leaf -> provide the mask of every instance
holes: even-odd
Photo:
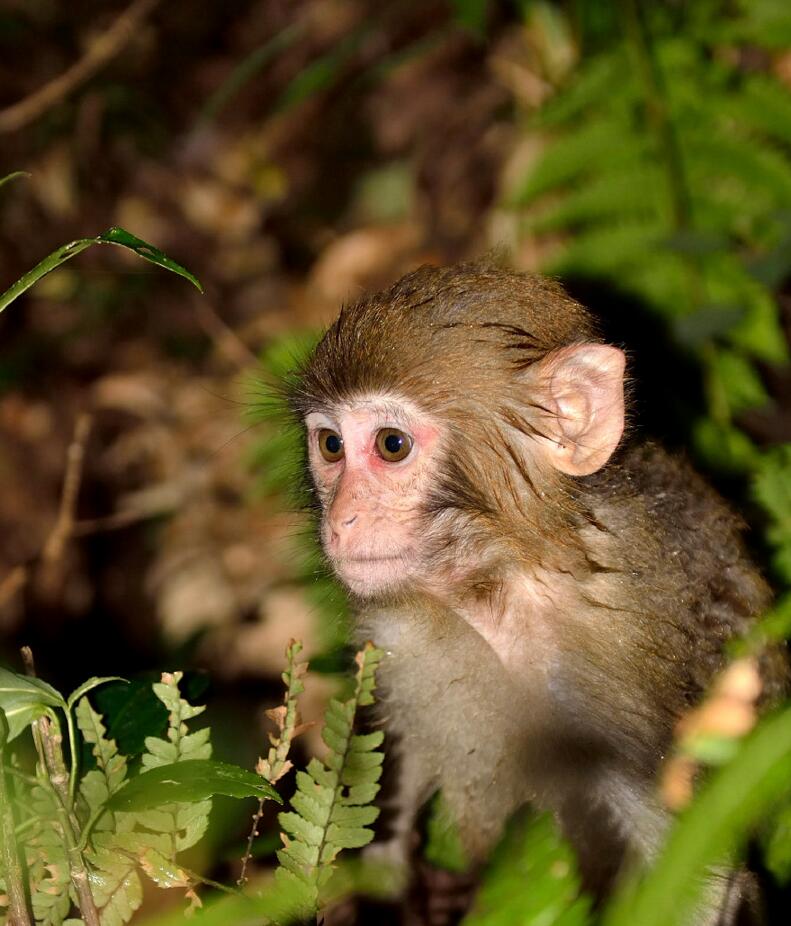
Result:
[[[325,713],[324,740],[329,750],[325,765],[314,758],[308,764],[307,772],[296,772],[297,790],[291,801],[293,811],[279,814],[284,848],[277,854],[281,867],[275,872],[279,882],[290,883],[295,880],[302,886],[304,911],[314,911],[332,876],[334,860],[343,849],[364,847],[373,839],[373,831],[367,827],[378,818],[379,809],[368,805],[377,794],[383,754],[375,750],[383,741],[382,731],[361,735],[352,735],[353,725],[358,708],[373,701],[376,668],[383,654],[369,643],[355,657],[357,670],[354,696],[346,701],[331,700]]]
[[[126,684],[111,684],[98,690],[92,699],[104,716],[110,736],[115,739],[120,750],[129,757],[138,755],[145,750],[145,741],[148,736],[159,736],[167,729],[167,712],[162,703],[152,691],[150,680],[133,679]]]
[[[0,707],[5,713],[9,730],[7,742],[12,741],[30,724],[44,714],[47,708],[55,707],[65,708],[66,704],[61,694],[51,686],[37,678],[21,675],[0,667]]]
[[[463,922],[464,926],[585,926],[591,922],[591,903],[587,897],[579,896],[579,882],[573,853],[559,836],[551,816],[545,814],[525,822],[523,818],[514,821],[492,859],[471,911]],[[635,920],[632,926],[641,921]]]
[[[81,783],[81,790],[92,809],[96,809],[107,797],[121,786],[127,775],[126,757],[119,754],[115,741],[107,738],[101,715],[94,711],[85,695],[77,704],[75,714],[79,728],[86,742],[92,746],[92,753],[96,760],[99,775],[104,779],[105,795],[101,800],[96,801],[101,790],[92,777],[93,773],[88,772]]]
[[[673,926],[685,922],[705,882],[703,876],[710,867],[722,862],[735,845],[745,838],[751,826],[782,799],[791,796],[791,707],[765,719],[752,734],[745,739],[735,759],[713,776],[684,815],[677,821],[658,860],[647,877],[639,885],[632,882],[622,890],[604,918],[604,926]]]
[[[105,243],[118,245],[132,251],[142,258],[163,268],[179,275],[191,282],[202,293],[203,287],[197,278],[185,268],[170,258],[157,248],[120,227],[114,226],[96,238],[97,243]]]
[[[142,773],[130,781],[110,798],[106,808],[115,811],[136,811],[155,808],[167,803],[202,801],[216,794],[239,798],[254,797],[283,802],[273,787],[254,773],[237,766],[212,760],[186,760],[166,765],[162,765]]]
[[[16,179],[23,177],[30,177],[30,173],[23,171],[16,171],[3,176],[0,180],[0,189],[8,183]]]
[[[20,278],[0,296],[0,312],[45,275],[94,244],[114,244],[132,251],[141,257],[189,280],[202,292],[202,287],[198,280],[188,271],[156,248],[119,227],[114,227],[96,237],[75,240],[57,249]]]
[[[67,707],[70,711],[74,704],[83,696],[92,690],[102,685],[112,682],[118,681],[127,683],[127,680],[117,676],[109,677],[92,677],[82,684],[69,695],[67,702]]]
[[[767,836],[764,841],[765,847],[765,861],[766,865],[778,882],[785,884],[791,881],[791,801],[787,801],[775,815]]]
[[[470,864],[461,842],[457,824],[440,791],[432,801],[426,826],[426,843],[423,854],[426,860],[435,867],[455,872],[464,872]]]

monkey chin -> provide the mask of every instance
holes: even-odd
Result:
[[[411,572],[407,558],[402,555],[383,556],[368,556],[333,558],[332,563],[335,573],[350,592],[359,598],[366,599],[376,598],[386,594],[396,592],[409,577]]]

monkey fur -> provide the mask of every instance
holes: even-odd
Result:
[[[671,744],[675,724],[724,664],[723,646],[769,606],[770,591],[744,552],[740,522],[689,466],[655,445],[624,442],[623,369],[621,351],[601,344],[593,317],[551,280],[476,263],[442,269],[426,267],[344,309],[294,379],[289,401],[307,429],[312,480],[327,556],[353,597],[358,639],[371,639],[387,652],[379,671],[380,710],[402,759],[394,844],[405,853],[417,809],[438,787],[459,822],[462,839],[473,857],[485,857],[512,811],[527,802],[552,811],[577,852],[585,885],[605,895],[624,858],[650,860],[661,843],[669,817],[655,796],[656,773]],[[427,448],[399,481],[366,444],[369,429],[397,427]],[[770,651],[761,666],[766,698],[777,696],[785,684],[785,661]],[[351,448],[359,430],[360,454],[340,462],[319,457],[314,441]],[[695,923],[724,922],[721,896],[700,913]]]

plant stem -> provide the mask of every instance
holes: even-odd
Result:
[[[640,0],[621,0],[628,42],[642,82],[646,111],[660,150],[662,163],[666,174],[672,226],[675,233],[689,232],[693,227],[692,198],[687,181],[683,156],[674,124],[671,118],[667,92],[661,68],[656,56]],[[697,260],[689,254],[683,258],[686,269],[689,305],[692,310],[704,302],[703,282]]]
[[[20,860],[11,801],[7,785],[5,763],[5,746],[8,734],[8,725],[4,714],[1,710],[2,742],[0,746],[0,836],[2,840],[2,867],[8,899],[9,926],[32,926],[27,903],[27,898],[23,876],[22,865]]]
[[[68,789],[69,776],[65,764],[61,747],[62,735],[51,718],[44,717],[35,722],[40,726],[41,735],[49,779],[56,796],[56,812],[66,847],[71,879],[85,926],[100,926],[99,915],[90,888],[87,867],[78,843],[79,827],[71,812]]]
[[[90,888],[87,867],[78,841],[79,827],[69,796],[69,776],[62,753],[62,734],[55,718],[44,716],[33,722],[33,735],[41,766],[42,783],[53,795],[56,815],[67,853],[71,881],[77,896],[77,901],[85,926],[101,926],[99,915]],[[36,676],[32,653],[28,647],[23,647],[22,653],[28,675]]]
[[[663,76],[652,47],[640,0],[621,0],[627,34],[636,65],[640,73],[645,94],[646,109],[661,148],[667,174],[674,228],[678,231],[689,229],[691,222],[691,210],[690,197],[684,169],[683,159],[673,123],[669,116],[669,109]]]

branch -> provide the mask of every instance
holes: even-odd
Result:
[[[65,546],[72,534],[75,514],[82,474],[86,445],[92,425],[92,417],[86,413],[81,413],[76,422],[72,441],[68,447],[66,469],[57,519],[44,545],[42,556],[44,563],[57,563],[62,557]]]
[[[34,121],[50,108],[59,102],[103,67],[126,45],[138,27],[157,4],[159,0],[134,0],[127,10],[118,17],[108,30],[91,43],[85,55],[60,75],[27,97],[0,111],[0,132],[7,133],[15,131]]]

